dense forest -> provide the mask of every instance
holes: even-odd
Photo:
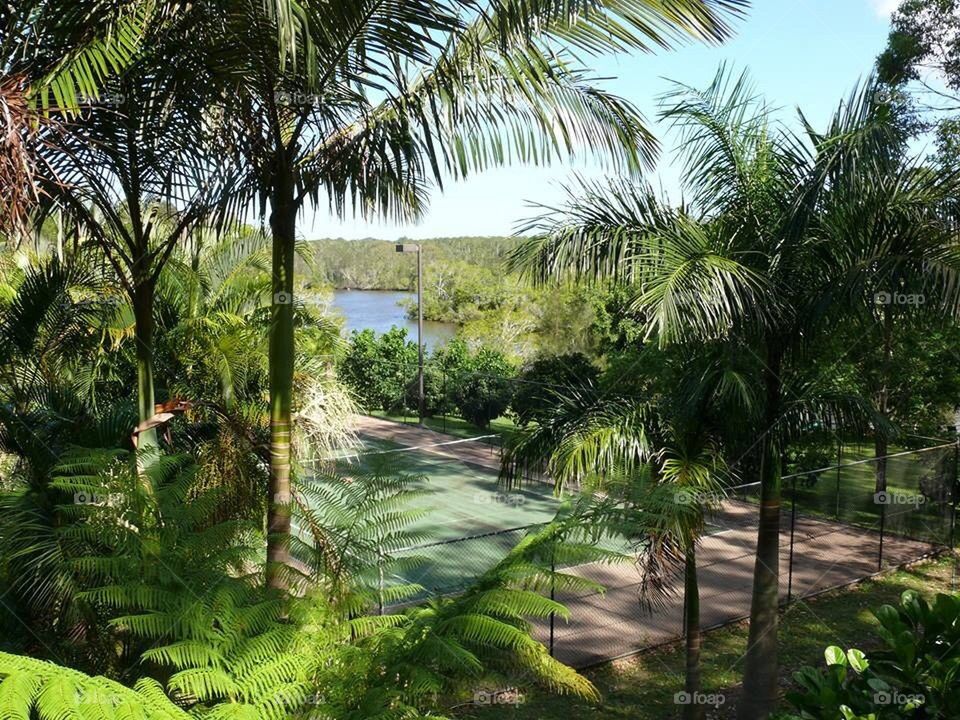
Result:
[[[309,241],[311,262],[302,261],[304,271],[313,277],[314,281],[339,289],[384,290],[414,290],[416,281],[416,266],[413,258],[398,258],[395,252],[396,242],[405,242],[404,237],[395,242],[379,239],[346,240],[341,238],[322,238]],[[423,246],[427,270],[443,272],[462,264],[474,267],[486,267],[498,272],[503,261],[511,251],[520,245],[522,238],[506,237],[449,237],[411,241]]]
[[[414,240],[424,248],[424,317],[429,320],[459,324],[461,336],[473,345],[493,345],[517,358],[574,352],[596,354],[611,336],[623,332],[621,325],[629,324],[631,314],[613,288],[566,285],[537,286],[519,273],[509,271],[508,257],[525,239],[518,237],[461,237]],[[369,239],[360,240],[324,239],[312,241],[299,259],[304,276],[313,288],[377,290],[414,290],[416,286],[416,263],[413,256],[397,256],[392,241]],[[415,316],[415,303],[409,302],[408,313]]]

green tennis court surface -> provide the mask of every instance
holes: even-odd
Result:
[[[398,553],[402,557],[418,558],[415,567],[404,569],[403,576],[392,575],[385,578],[385,585],[421,584],[427,593],[455,593],[494,565],[525,536],[531,526],[538,526],[552,520],[561,502],[553,493],[553,485],[538,481],[524,482],[519,490],[508,490],[498,483],[499,448],[476,440],[466,440],[428,430],[378,420],[369,435],[361,432],[359,446],[342,453],[343,459],[338,464],[340,474],[349,475],[353,467],[358,473],[376,467],[380,472],[401,473],[416,477],[410,487],[424,494],[409,507],[424,510],[424,516],[406,529],[416,533],[423,541]]]
[[[392,470],[423,477],[412,486],[427,493],[425,500],[415,505],[427,510],[427,516],[411,528],[427,536],[430,544],[481,535],[546,522],[554,516],[560,501],[553,494],[553,485],[537,482],[524,483],[520,490],[507,490],[498,484],[498,476],[493,468],[456,458],[460,446],[452,445],[445,448],[434,445],[424,449],[410,448],[379,439],[363,438],[363,447],[356,462],[362,467],[367,457],[376,457],[378,462],[387,462]],[[444,455],[436,454],[442,449]]]

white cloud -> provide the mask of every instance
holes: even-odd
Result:
[[[900,0],[869,0],[870,4],[879,17],[889,17],[898,7],[900,3]]]

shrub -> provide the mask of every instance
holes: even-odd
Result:
[[[512,409],[518,421],[521,425],[539,421],[557,402],[557,392],[569,387],[596,383],[599,373],[597,369],[586,356],[580,353],[571,353],[537,359],[523,368],[518,376],[511,404]]]
[[[510,405],[513,389],[514,368],[504,354],[490,348],[480,348],[477,352],[466,359],[460,372],[455,375],[451,396],[460,416],[481,428],[487,428],[492,420],[504,414]]]
[[[825,653],[827,669],[804,668],[793,676],[801,689],[786,696],[800,714],[789,718],[808,720],[881,720],[899,718],[947,719],[960,717],[960,595],[939,594],[931,605],[914,591],[902,594],[900,607],[885,605],[874,613],[879,623],[878,634],[884,647],[868,657],[858,650],[843,651],[837,647],[829,647]]]
[[[340,378],[352,389],[364,409],[389,411],[399,409],[407,402],[407,391],[412,378],[416,378],[418,353],[416,344],[407,339],[406,329],[395,327],[380,335],[369,329],[353,333],[350,338],[347,353],[338,366]]]

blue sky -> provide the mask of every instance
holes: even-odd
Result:
[[[670,79],[700,87],[710,82],[722,62],[748,70],[758,92],[777,108],[782,120],[792,121],[799,106],[814,124],[822,125],[857,82],[868,74],[887,37],[890,11],[897,5],[896,0],[755,0],[747,16],[736,24],[736,37],[719,47],[693,45],[655,55],[624,56],[598,59],[594,69],[599,77],[614,77],[604,86],[636,103],[648,117],[649,124],[665,150],[649,180],[678,198],[678,171],[669,151],[673,141],[664,127],[655,123],[656,98],[670,87]],[[515,166],[488,171],[434,193],[426,216],[417,224],[401,225],[348,220],[342,222],[330,217],[323,206],[301,218],[298,230],[303,237],[385,238],[512,234],[519,222],[533,214],[529,202],[550,204],[561,196],[559,184],[576,172],[591,175],[601,174],[596,166],[586,161],[541,168]]]

